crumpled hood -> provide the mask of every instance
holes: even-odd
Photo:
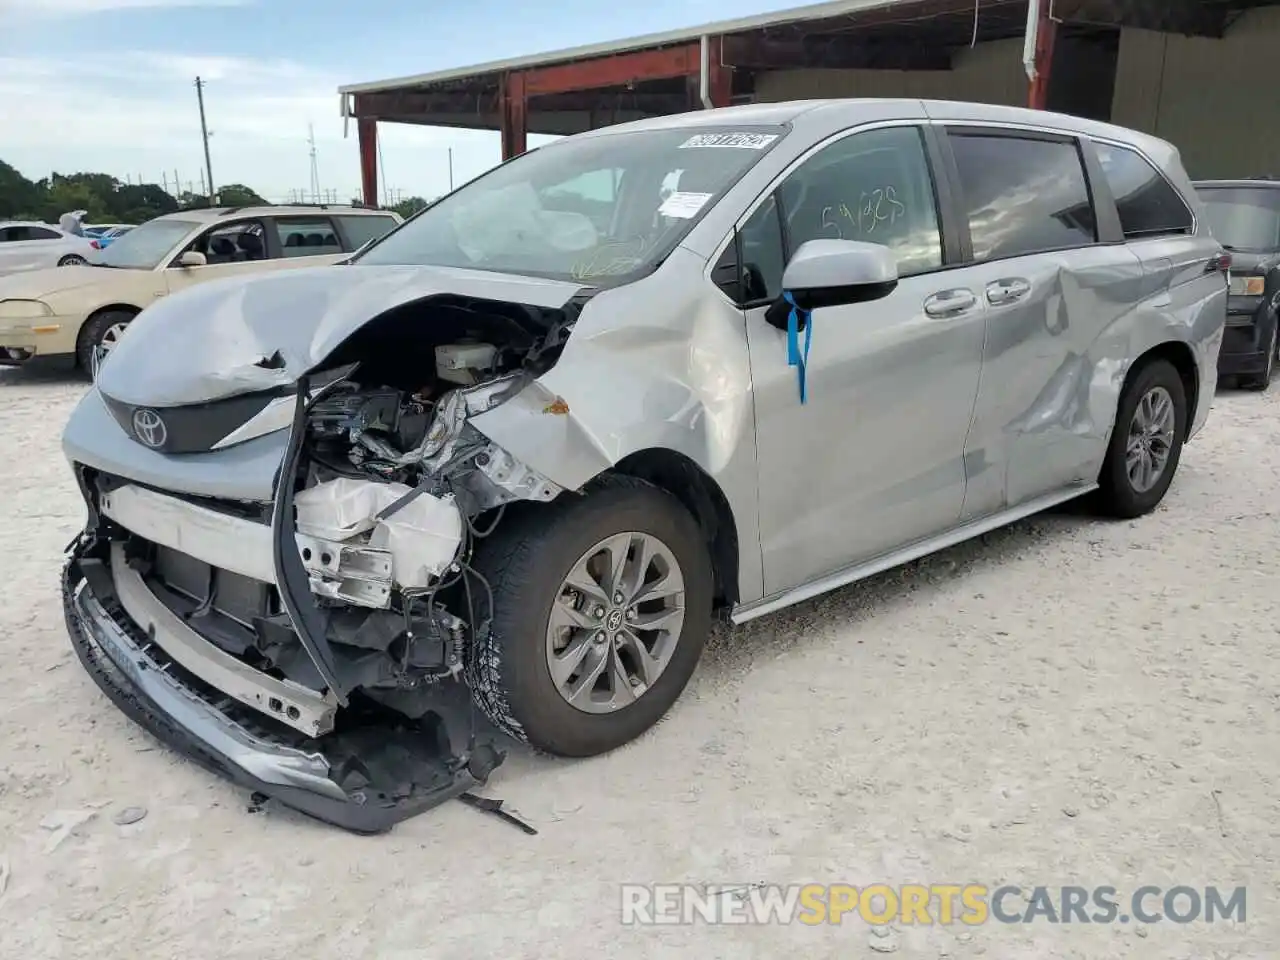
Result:
[[[0,300],[14,299],[37,300],[71,289],[112,282],[122,274],[133,273],[125,270],[85,266],[68,266],[21,272],[0,277]]]
[[[363,325],[394,308],[438,295],[456,295],[556,309],[562,307],[582,288],[580,284],[441,267],[393,266],[363,266],[356,264],[284,271],[245,278],[230,278],[199,285],[154,304],[140,314],[99,371],[97,385],[103,393],[126,404],[162,407],[199,403],[238,394],[287,386],[315,367]],[[273,366],[263,362],[278,352],[282,362]]]

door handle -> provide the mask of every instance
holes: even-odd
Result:
[[[972,309],[978,304],[978,299],[972,291],[962,288],[939,291],[925,300],[924,309],[928,317],[943,318],[959,315]]]
[[[998,280],[989,284],[986,289],[986,294],[988,302],[993,305],[1000,305],[1014,302],[1023,298],[1030,292],[1031,286],[1028,281],[1016,278]]]

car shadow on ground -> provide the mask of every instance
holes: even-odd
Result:
[[[1004,565],[1059,537],[1066,538],[1076,530],[1104,522],[1091,512],[1086,498],[1080,499],[833,591],[738,627],[721,621],[712,633],[701,669],[712,680],[718,670],[739,671],[776,658],[779,653],[805,643],[805,634],[824,633],[834,624],[846,629],[887,614],[899,606],[929,601],[947,585],[984,567]]]
[[[19,367],[0,367],[0,388],[18,386],[63,385],[73,386],[79,384],[88,385],[88,378],[77,368],[65,361],[52,362],[30,361]]]

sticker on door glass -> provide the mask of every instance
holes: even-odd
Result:
[[[663,216],[680,219],[693,219],[712,197],[711,193],[683,192],[676,191],[672,193],[664,200],[659,209],[659,214]]]
[[[731,148],[763,150],[777,139],[779,135],[744,132],[734,132],[732,133],[707,133],[693,136],[680,145],[680,149],[695,148]]]

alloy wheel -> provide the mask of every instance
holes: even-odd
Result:
[[[1155,487],[1165,473],[1172,452],[1176,420],[1174,404],[1169,392],[1162,386],[1154,386],[1139,400],[1129,427],[1126,449],[1126,471],[1133,490],[1139,494],[1148,492]]]
[[[623,532],[596,543],[580,557],[563,580],[553,604],[546,631],[546,662],[554,685],[566,703],[586,713],[611,713],[630,705],[649,691],[667,667],[680,639],[685,618],[683,574],[672,550],[655,536],[638,532]]]

